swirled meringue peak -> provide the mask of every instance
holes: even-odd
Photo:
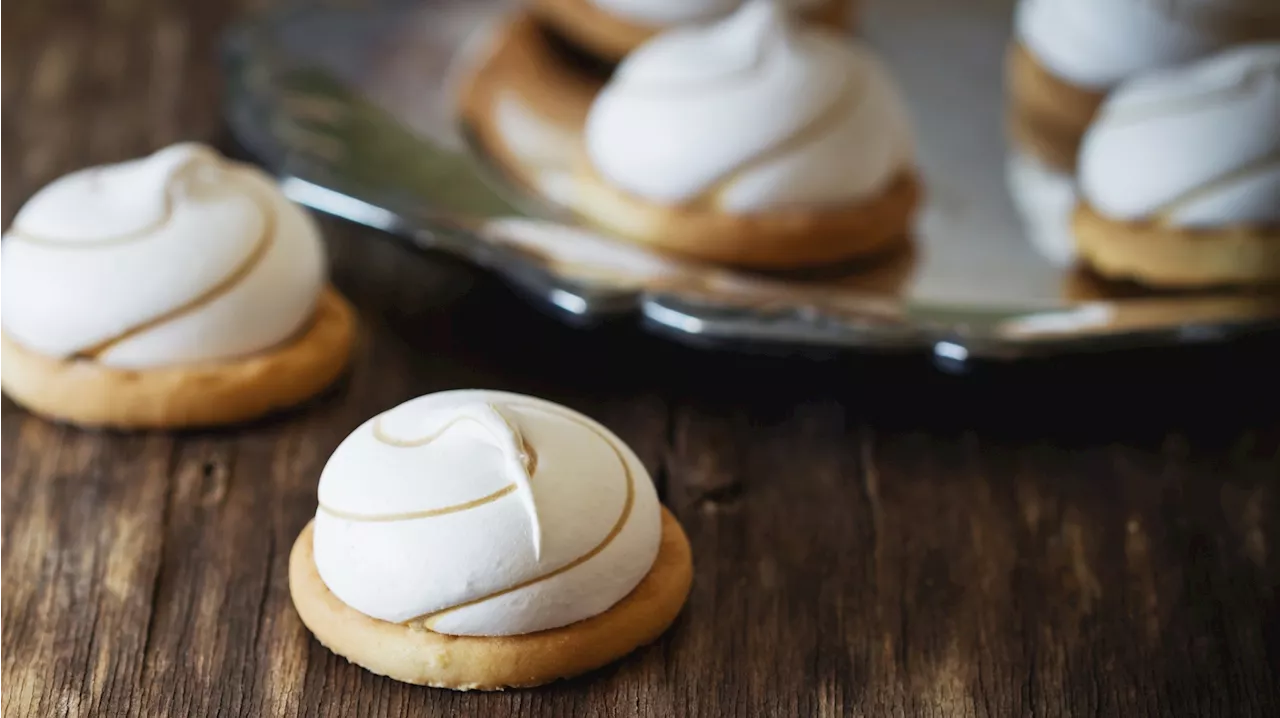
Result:
[[[731,12],[741,5],[742,0],[591,0],[592,4],[618,17],[659,27],[714,20]],[[782,0],[787,6],[800,10],[809,10],[827,0]]]
[[[1081,192],[1092,207],[1103,215],[1122,220],[1159,220],[1175,226],[1212,227],[1231,224],[1280,225],[1280,42],[1239,46],[1191,64],[1146,74],[1123,84],[1110,96],[1083,140],[1079,167]]]
[[[656,493],[647,472],[629,448],[603,426],[572,410],[540,399],[501,392],[462,389],[423,396],[400,405],[362,425],[341,443],[321,473],[313,545],[316,569],[332,593],[353,609],[380,620],[408,623],[445,634],[491,636],[524,634],[571,624],[606,611],[632,591],[652,568],[661,542],[661,515]]]
[[[265,350],[291,337],[310,318],[324,281],[325,257],[318,231],[309,216],[286,199],[272,180],[258,169],[227,161],[205,146],[185,142],[136,160],[81,170],[60,178],[38,192],[19,211],[5,237],[3,271],[3,324],[5,333],[16,342],[50,357],[86,357],[111,366],[135,368],[231,359]]]
[[[680,27],[659,35],[626,58],[592,106],[584,129],[588,156],[595,170],[608,182],[639,197],[668,205],[708,200],[726,211],[751,212],[786,206],[843,202],[875,195],[913,160],[913,146],[907,110],[888,72],[870,50],[831,31],[793,20],[781,6],[769,0],[750,0],[731,16],[713,25]]]
[[[1205,0],[1201,2],[1168,2],[1160,0],[1021,0],[1015,14],[1015,31],[1019,39],[1050,72],[1078,86],[1105,89],[1138,73],[1192,60],[1255,34],[1268,32],[1280,19],[1280,2],[1267,7],[1268,0]]]

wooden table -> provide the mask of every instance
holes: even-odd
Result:
[[[300,411],[244,427],[197,433],[101,434],[52,425],[3,404],[3,715],[304,716],[516,715],[1273,716],[1280,713],[1280,525],[1280,430],[1272,381],[1280,347],[1273,341],[1218,352],[1165,352],[943,377],[915,358],[797,360],[710,354],[669,346],[622,328],[583,333],[562,328],[527,308],[490,279],[445,259],[416,257],[364,230],[328,223],[336,281],[363,313],[363,339],[349,379]],[[685,614],[659,643],[590,676],[539,690],[467,695],[396,684],[353,667],[312,640],[292,609],[286,579],[287,550],[314,510],[317,474],[336,444],[365,418],[415,395],[458,387],[490,387],[538,394],[596,416],[634,446],[693,540],[697,576]],[[4,6],[3,215],[6,224],[29,193],[65,170],[137,155],[178,139],[219,139],[214,42],[231,9],[204,1],[28,2]]]

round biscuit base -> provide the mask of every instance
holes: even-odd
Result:
[[[1212,229],[1192,229],[1167,226],[1151,222],[1133,222],[1112,220],[1099,214],[1086,203],[1080,202],[1072,215],[1072,228],[1079,255],[1100,275],[1110,279],[1134,281],[1152,288],[1187,289],[1280,282],[1280,230],[1233,225]]]
[[[536,0],[531,5],[540,20],[569,42],[598,59],[611,63],[617,63],[640,45],[660,32],[661,28],[632,22],[608,12],[588,0]],[[855,30],[859,0],[827,0],[808,13],[809,20],[840,30]]]
[[[0,380],[4,392],[20,406],[49,419],[85,426],[124,429],[172,429],[214,426],[247,421],[305,401],[333,383],[347,366],[355,339],[356,320],[354,310],[336,290],[327,286],[319,298],[313,319],[304,333],[273,349],[237,360],[136,370],[105,366],[92,360],[53,358],[31,351],[0,333],[0,360],[5,368]]]
[[[582,161],[577,172],[576,195],[572,209],[591,225],[618,237],[697,260],[757,270],[782,270],[808,268],[887,253],[909,243],[914,216],[925,192],[913,171],[902,172],[877,196],[840,205],[817,207],[797,207],[737,215],[712,208],[664,206],[645,201],[611,186]]]
[[[316,570],[313,553],[313,523],[307,523],[291,550],[289,573],[290,589],[294,605],[304,624],[326,648],[369,671],[407,683],[458,690],[497,690],[535,686],[578,675],[608,664],[659,637],[675,619],[686,601],[692,583],[692,557],[687,538],[674,516],[663,507],[661,548],[651,570],[634,590],[606,612],[560,628],[522,635],[493,637],[453,636],[371,618],[346,605],[328,589]]]
[[[1031,52],[1020,43],[1014,42],[1007,49],[1005,63],[1005,78],[1007,94],[1006,122],[1010,138],[1015,145],[1057,170],[1070,174],[1075,171],[1079,149],[1084,134],[1107,94],[1103,91],[1074,86],[1053,75],[1039,63]]]

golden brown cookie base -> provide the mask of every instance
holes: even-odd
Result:
[[[878,254],[908,243],[913,217],[923,192],[913,172],[903,172],[880,195],[866,200],[825,207],[802,207],[747,214],[732,214],[713,209],[665,206],[649,203],[614,188],[588,168],[578,168],[575,210],[589,223],[622,238],[700,260],[753,269],[791,269],[816,266]]]
[[[337,378],[347,364],[355,338],[355,310],[330,286],[321,294],[314,319],[304,333],[276,349],[234,361],[138,370],[115,368],[84,359],[58,359],[35,353],[0,333],[0,356],[4,370],[0,380],[8,397],[33,412],[51,419],[82,425],[128,429],[161,428],[171,429],[227,424],[249,420],[301,402],[320,392]]]
[[[1148,286],[1172,289],[1268,283],[1280,281],[1280,231],[1274,228],[1267,229],[1238,226],[1207,230],[1198,230],[1165,226],[1152,222],[1121,222],[1102,217],[1085,203],[1080,203],[1073,214],[1072,226],[1079,254],[1098,274],[1111,279],[1132,280]]]
[[[1195,291],[1182,290],[1162,292],[1128,282],[1119,282],[1099,277],[1087,268],[1075,268],[1064,277],[1062,289],[1063,297],[1073,303],[1106,302],[1109,314],[1105,329],[1109,333],[1142,332],[1199,325],[1236,325],[1246,322],[1273,320],[1280,315],[1280,302],[1274,291],[1227,291],[1217,288]]]
[[[1010,44],[1006,56],[1007,119],[1009,135],[1017,145],[1054,168],[1069,173],[1074,173],[1080,144],[1086,130],[1106,96],[1106,92],[1077,87],[1062,80],[1045,69],[1025,46],[1017,42]]]
[[[542,21],[569,41],[597,58],[614,63],[665,28],[637,24],[611,14],[588,0],[534,0],[532,7]],[[856,17],[857,0],[830,0],[809,13],[811,20],[841,30],[852,30]]]
[[[663,507],[661,548],[651,570],[634,590],[605,613],[564,627],[525,635],[498,637],[452,636],[371,618],[348,606],[330,592],[316,570],[313,553],[313,523],[308,523],[295,542],[290,557],[290,589],[295,606],[303,622],[321,643],[334,652],[375,673],[408,683],[460,690],[492,690],[540,685],[597,669],[658,638],[676,618],[689,594],[692,578],[692,558],[687,538],[673,514]]]

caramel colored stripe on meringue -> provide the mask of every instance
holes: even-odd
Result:
[[[249,194],[264,219],[264,227],[254,247],[237,267],[225,277],[202,293],[170,310],[137,325],[114,337],[74,354],[75,359],[97,359],[113,347],[128,339],[193,312],[233,290],[258,267],[275,242],[277,218],[273,209],[266,206],[262,198],[251,190]]]
[[[615,444],[595,427],[583,424],[611,447],[623,468],[626,485],[626,497],[619,517],[610,531],[599,544],[577,558],[554,570],[501,590],[443,609],[404,621],[404,625],[423,628],[431,630],[438,619],[451,612],[487,601],[545,581],[567,572],[587,562],[602,552],[612,543],[625,527],[631,515],[635,498],[635,487],[633,474],[629,463]]]
[[[1122,107],[1105,110],[1106,122],[1112,125],[1121,125],[1162,118],[1174,114],[1186,114],[1213,108],[1222,104],[1247,98],[1259,89],[1266,77],[1274,71],[1266,68],[1251,68],[1239,81],[1233,84],[1190,96],[1152,100],[1127,107]]]
[[[333,517],[354,522],[383,522],[387,523],[430,518],[471,510],[498,500],[516,491],[517,487],[516,483],[511,483],[496,491],[485,496],[466,502],[444,507],[419,511],[389,514],[363,514],[346,512],[328,507],[322,504],[318,505],[319,510]]]
[[[13,228],[7,235],[13,240],[31,244],[37,244],[47,248],[69,251],[91,251],[99,249],[107,249],[141,240],[162,229],[172,221],[176,202],[175,198],[177,182],[182,175],[188,172],[195,162],[189,162],[171,175],[165,183],[163,208],[159,217],[144,227],[118,235],[106,237],[89,242],[72,242],[24,232],[20,227]],[[213,157],[215,162],[220,161]]]
[[[862,99],[854,91],[852,85],[846,84],[844,90],[830,106],[796,131],[763,151],[731,169],[723,176],[717,179],[697,198],[687,205],[691,207],[712,208],[718,207],[722,196],[737,179],[746,174],[820,139],[847,114],[856,112]]]
[[[160,217],[142,228],[122,234],[92,241],[71,242],[28,233],[16,227],[7,234],[9,241],[17,241],[28,244],[38,245],[45,248],[64,251],[93,251],[101,249],[109,249],[142,240],[162,229],[172,221],[174,202],[172,190],[167,188],[165,195],[165,203]]]
[[[1172,224],[1173,215],[1188,204],[1243,180],[1274,169],[1280,166],[1280,153],[1271,153],[1197,186],[1163,204],[1152,213],[1153,220],[1160,224]]]
[[[409,439],[400,439],[387,435],[381,426],[381,417],[376,418],[372,427],[373,436],[379,443],[398,448],[415,448],[427,445],[437,439],[458,423],[465,421],[477,421],[471,416],[460,416],[447,423],[436,432],[426,436]],[[504,420],[518,441],[523,454],[526,471],[531,478],[535,474],[537,467],[537,453],[517,428],[499,411],[494,407],[495,412]]]

